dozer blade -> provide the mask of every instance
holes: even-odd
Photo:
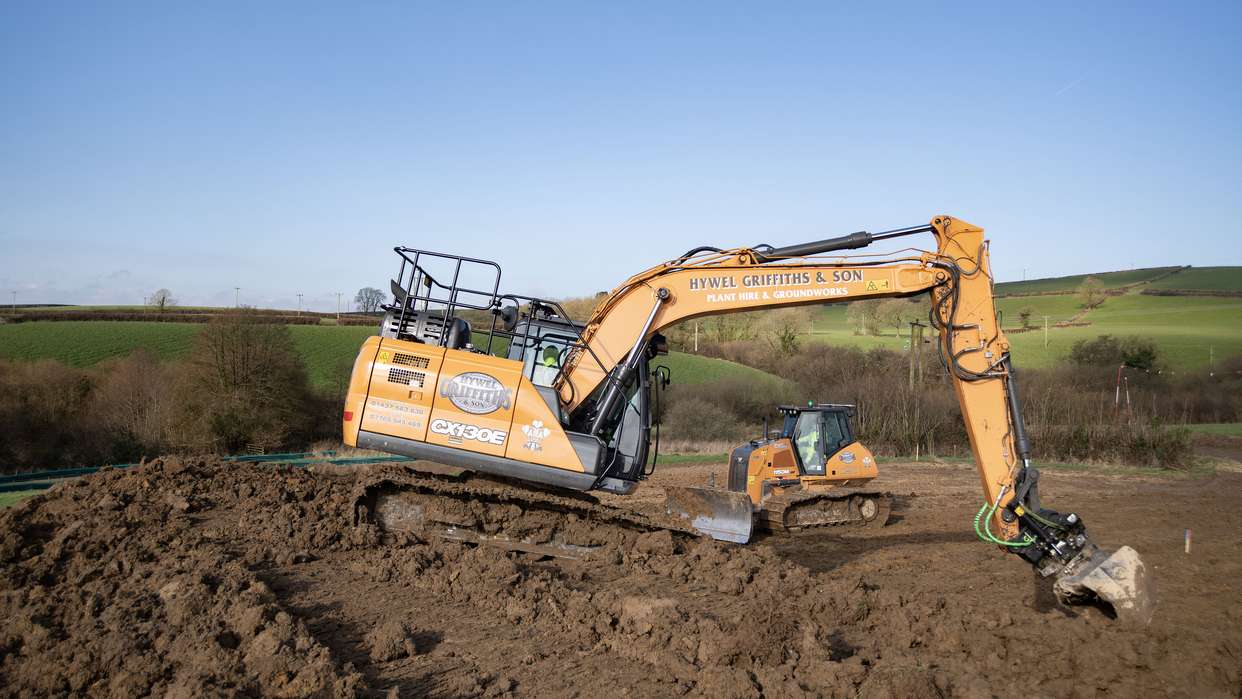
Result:
[[[717,540],[743,544],[748,542],[752,534],[753,518],[751,501],[746,493],[718,489],[665,486],[666,500],[666,511],[670,514],[687,520],[694,529]]]
[[[1068,605],[1101,604],[1113,612],[1121,623],[1144,626],[1150,622],[1156,605],[1154,582],[1148,577],[1144,563],[1132,548],[1124,546],[1110,553],[1092,544],[1079,555],[1057,579],[1053,589],[1061,602]]]

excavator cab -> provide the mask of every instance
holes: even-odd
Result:
[[[635,361],[636,368],[589,397],[594,406],[608,390],[616,389],[605,407],[569,415],[559,390],[570,355],[583,351],[582,325],[571,320],[557,302],[499,292],[501,269],[495,262],[399,246],[401,265],[390,285],[394,300],[385,306],[379,334],[365,342],[355,362],[343,421],[344,443],[541,485],[580,491],[600,490],[621,494],[630,493],[644,476],[651,432],[648,360],[666,346],[658,333],[645,342]]]

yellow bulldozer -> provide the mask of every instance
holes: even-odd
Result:
[[[891,509],[889,494],[861,488],[879,475],[873,454],[856,439],[852,422],[857,410],[853,405],[809,402],[806,406],[781,405],[782,426],[770,433],[765,426],[764,436],[737,447],[730,454],[727,487],[731,492],[746,493],[756,514],[755,525],[772,532],[784,533],[825,526],[850,525],[881,527],[887,522]]]
[[[728,313],[886,297],[925,297],[943,362],[958,398],[984,495],[974,527],[981,539],[1019,557],[1056,581],[1055,588],[1064,602],[1099,601],[1130,618],[1150,618],[1143,563],[1127,546],[1109,554],[1094,546],[1080,517],[1041,505],[1008,341],[998,322],[992,291],[993,280],[984,229],[950,216],[936,216],[927,224],[873,233],[865,231],[792,246],[700,247],[632,276],[601,299],[585,324],[574,323],[556,302],[500,291],[501,267],[492,261],[407,247],[394,248],[401,261],[379,334],[365,340],[354,365],[342,419],[345,443],[465,470],[474,480],[445,481],[441,475],[411,474],[374,486],[361,499],[360,514],[388,530],[435,531],[448,538],[547,553],[588,550],[595,535],[582,534],[584,525],[608,517],[631,527],[657,527],[658,523],[598,508],[580,494],[596,491],[627,495],[650,473],[654,400],[666,378],[651,363],[668,349],[660,330],[694,318]],[[752,495],[738,489],[669,489],[669,509],[697,532],[742,544],[750,538],[754,522]],[[920,233],[934,237],[935,249],[850,257],[841,252]],[[841,490],[804,488],[795,493],[777,484],[786,500],[795,494],[799,510],[816,513],[815,498],[840,501]],[[540,513],[519,528],[504,524],[514,511]],[[781,451],[779,440],[764,448],[774,456]],[[865,502],[858,501],[855,515],[864,517]],[[873,466],[855,458],[848,468]]]

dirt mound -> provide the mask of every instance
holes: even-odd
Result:
[[[124,697],[152,694],[185,697],[246,692],[275,696],[354,695],[360,675],[334,663],[327,649],[311,636],[303,623],[283,609],[268,586],[254,574],[244,556],[219,537],[223,532],[198,526],[194,514],[236,499],[239,474],[193,462],[163,461],[130,472],[104,471],[85,483],[65,484],[0,516],[0,612],[4,619],[0,642],[0,676],[6,693],[77,694]]]
[[[1029,570],[985,546],[933,531],[910,531],[911,546],[884,540],[912,529],[910,512],[877,536],[800,539],[744,548],[650,532],[615,537],[605,555],[569,561],[491,547],[386,535],[368,523],[355,524],[357,492],[371,474],[334,475],[170,458],[127,472],[110,471],[56,488],[0,515],[0,695],[48,694],[205,696],[244,693],[278,696],[621,696],[806,697],[986,696],[1011,694],[1017,685],[1030,697],[1077,694],[1236,696],[1241,688],[1239,634],[1156,624],[1145,632],[1120,630],[1095,613],[1068,614],[1030,606]],[[1238,577],[1224,560],[1221,575]]]

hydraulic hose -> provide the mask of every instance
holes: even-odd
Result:
[[[998,503],[989,504],[985,503],[974,517],[974,528],[977,536],[983,541],[1009,547],[1025,547],[1035,542],[1035,538],[1027,534],[1024,541],[1016,542],[1004,541],[990,532],[990,522],[997,508]],[[986,510],[986,519],[980,524]]]

